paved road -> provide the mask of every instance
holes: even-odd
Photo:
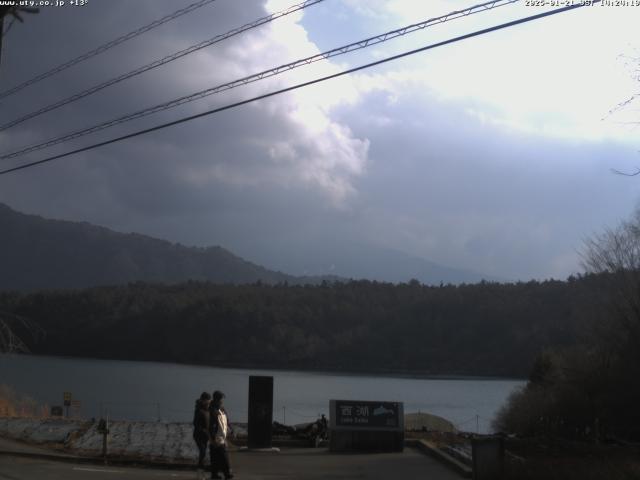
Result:
[[[326,450],[296,449],[288,449],[278,453],[253,453],[241,452],[231,454],[231,460],[238,480],[249,480],[266,479],[271,480],[288,479],[311,480],[329,479],[333,480],[344,479],[386,480],[391,479],[411,480],[415,479],[444,480],[460,480],[459,476],[434,460],[415,450],[407,448],[404,453],[378,454],[365,455],[361,454],[330,454]],[[178,471],[93,465],[48,461],[1,455],[0,460],[0,480],[30,480],[34,479],[59,480],[113,480],[117,479],[144,480],[196,479],[196,474],[192,471]]]

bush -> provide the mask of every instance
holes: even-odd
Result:
[[[493,425],[496,430],[517,435],[521,437],[542,436],[552,436],[575,439],[582,439],[598,437],[601,423],[611,424],[610,417],[607,413],[610,400],[609,389],[610,367],[607,362],[603,362],[600,354],[582,347],[574,347],[557,352],[545,352],[535,362],[528,382],[525,387],[512,393],[505,405],[499,411]]]
[[[14,389],[6,385],[0,384],[0,416],[9,417],[23,416],[32,417],[43,417],[48,416],[48,406],[40,404],[31,397],[17,393]]]

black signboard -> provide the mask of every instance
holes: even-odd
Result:
[[[380,401],[330,400],[330,432],[329,445],[330,451],[338,452],[351,451],[401,452],[404,447],[404,407],[402,402]]]
[[[335,400],[335,425],[338,427],[351,427],[356,428],[361,427],[368,428],[398,428],[400,425],[400,404],[396,402],[345,401],[339,400]]]
[[[62,417],[63,415],[63,407],[61,406],[52,406],[51,409],[51,416],[55,416]]]
[[[477,438],[472,439],[473,480],[489,480],[503,478],[504,474],[504,440],[500,437],[486,437],[484,438]]]
[[[248,435],[248,444],[249,448],[271,448],[272,444],[273,382],[273,377],[269,376],[250,376],[249,387]]]

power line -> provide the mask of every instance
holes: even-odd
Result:
[[[245,77],[191,94],[151,107],[90,127],[72,132],[38,144],[21,148],[16,151],[0,155],[0,160],[15,158],[24,154],[43,149],[103,130],[110,127],[172,108],[218,93],[251,83],[286,72],[299,67],[388,41],[394,38],[401,36],[441,23],[517,2],[518,0],[494,0],[470,7],[466,9],[452,12],[445,15],[407,26],[327,51]]]
[[[90,150],[156,131],[227,110],[260,100],[268,98],[352,73],[386,63],[432,49],[514,26],[583,7],[586,4],[574,4],[568,6],[511,21],[432,44],[346,70],[264,94],[241,101],[169,122],[84,147],[4,170],[0,171],[1,175],[32,167]],[[592,4],[597,4],[602,0],[594,0]]]
[[[171,62],[175,60],[249,30],[257,27],[325,0],[307,0],[292,6],[284,10],[261,18],[255,21],[236,28],[228,32],[214,37],[145,65],[126,73],[89,88],[81,92],[49,105],[0,126],[0,132],[33,118],[98,92],[106,88]]]
[[[63,71],[81,62],[106,51],[122,43],[149,31],[161,25],[215,1],[216,0],[200,0],[150,23],[104,44],[94,49],[57,66],[10,89],[0,93],[0,99],[7,97],[27,87],[47,78]]]

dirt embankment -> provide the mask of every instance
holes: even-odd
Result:
[[[130,458],[136,458],[148,460],[161,460],[165,462],[182,462],[193,459],[196,451],[192,436],[193,426],[187,423],[136,422],[132,421],[112,421],[109,425],[108,447],[109,455]],[[69,419],[47,418],[20,418],[0,417],[0,436],[32,444],[36,444],[78,455],[97,456],[102,455],[103,435],[99,430],[98,422]],[[235,425],[236,433],[242,434],[243,430],[241,426]]]

